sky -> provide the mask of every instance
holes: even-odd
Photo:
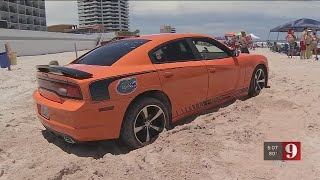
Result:
[[[290,21],[302,18],[308,18],[320,20],[319,8],[320,6],[320,1],[129,1],[130,30],[140,29],[141,34],[155,34],[160,32],[160,25],[165,24],[171,25],[176,28],[177,32],[196,33],[208,34],[214,36],[220,36],[227,32],[238,32],[243,30],[247,32],[252,33],[264,39],[268,38],[269,30],[272,28]],[[54,1],[46,0],[46,5],[47,25],[60,24],[78,24],[77,1]],[[277,33],[272,33],[270,38],[276,38]],[[283,33],[279,38],[283,38]]]

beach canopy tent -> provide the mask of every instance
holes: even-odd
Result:
[[[320,22],[312,19],[303,18],[301,19],[300,19],[286,23],[282,25],[276,27],[270,30],[268,38],[269,39],[271,32],[278,32],[277,41],[278,39],[280,31],[281,32],[286,32],[290,29],[292,29],[297,32],[301,32],[305,29],[303,28],[308,28],[313,30],[318,31],[320,30]]]
[[[261,38],[257,36],[252,33],[248,34],[254,39],[259,39]]]
[[[319,29],[320,31],[320,22],[312,19],[301,18],[303,19],[300,19],[290,22],[284,24],[276,27],[270,30],[270,32],[286,32],[290,29],[292,29],[297,32],[301,32],[305,29],[303,28],[307,28],[318,31]]]

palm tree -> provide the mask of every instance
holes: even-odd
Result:
[[[134,32],[134,33],[136,36],[140,34],[140,30],[138,29],[137,28]]]

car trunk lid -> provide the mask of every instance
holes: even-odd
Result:
[[[63,103],[67,99],[73,99],[82,100],[83,98],[81,90],[78,82],[82,80],[92,78],[93,76],[92,74],[81,70],[64,66],[40,65],[37,66],[38,71],[37,73],[38,85],[38,89],[40,94],[44,97],[48,99],[56,102]]]

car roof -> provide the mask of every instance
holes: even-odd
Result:
[[[129,39],[144,39],[153,41],[154,40],[166,40],[164,41],[172,40],[180,38],[193,37],[207,37],[214,38],[208,35],[203,34],[185,33],[161,33],[159,34],[142,35],[138,37],[126,38]]]
[[[205,37],[214,38],[207,35],[200,34],[184,33],[163,33],[159,34],[143,35],[139,37],[134,37],[126,38],[118,41],[137,40],[144,40],[149,41],[130,52],[124,56],[112,66],[126,66],[130,65],[130,67],[135,66],[148,64],[152,64],[148,53],[153,49],[166,42],[182,38],[195,37]],[[132,61],[132,59],[137,59],[136,61]]]

